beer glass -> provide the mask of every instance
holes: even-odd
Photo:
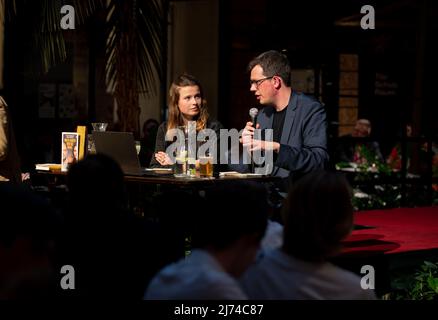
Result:
[[[213,158],[211,155],[207,154],[203,156],[200,156],[199,159],[199,171],[200,177],[206,177],[211,178],[213,175]]]

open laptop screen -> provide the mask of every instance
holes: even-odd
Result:
[[[106,154],[115,160],[121,167],[124,173],[128,175],[141,175],[142,171],[136,150],[134,137],[131,132],[113,132],[109,131],[101,132],[97,131],[93,133],[94,144],[95,142],[96,153]]]

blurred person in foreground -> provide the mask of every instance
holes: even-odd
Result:
[[[60,224],[60,219],[50,204],[44,199],[36,195],[23,184],[0,183],[0,300],[7,299],[40,299],[53,298],[56,292],[56,288],[59,284],[58,280],[59,270],[56,270],[54,257]]]
[[[65,217],[61,249],[58,256],[59,263],[72,265],[75,269],[76,277],[76,289],[64,293],[67,297],[94,298],[104,298],[141,299],[146,286],[150,279],[165,263],[161,262],[159,255],[160,249],[160,242],[155,224],[146,223],[144,219],[135,215],[129,207],[129,201],[122,170],[115,160],[103,154],[88,155],[87,157],[71,166],[67,175],[67,183],[69,195],[68,206],[64,212]]]
[[[353,227],[353,209],[351,201],[351,192],[348,183],[344,177],[336,173],[320,171],[311,173],[302,178],[292,187],[283,210],[283,214],[285,223],[283,244],[281,248],[265,251],[259,260],[247,270],[241,279],[242,287],[250,299],[277,299],[281,300],[304,299],[375,299],[375,293],[371,290],[361,289],[361,280],[359,276],[334,265],[327,260],[340,253],[342,240],[349,235]]]
[[[205,197],[200,197],[196,199],[186,199],[191,213],[190,218],[192,246],[192,251],[188,257],[166,267],[159,272],[152,281],[145,294],[145,299],[160,300],[201,300],[223,299],[239,300],[247,298],[241,289],[236,280],[254,260],[266,228],[267,218],[267,207],[265,189],[256,184],[248,182],[230,182],[206,193]],[[173,196],[172,201],[178,202]]]

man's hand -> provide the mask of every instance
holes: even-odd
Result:
[[[253,139],[255,127],[254,129],[253,124],[252,122],[247,122],[245,127],[242,133],[242,137],[240,140],[241,143],[245,146],[251,143],[252,138]],[[261,128],[260,127],[259,123],[258,125],[257,123],[257,129]]]
[[[258,150],[265,150],[267,151],[272,150],[278,153],[280,149],[280,145],[278,142],[268,141],[253,139],[254,133],[254,128],[252,122],[247,122],[247,123],[242,133],[242,137],[240,141],[245,148],[250,152]],[[257,129],[259,129],[261,125],[257,124]]]
[[[248,151],[252,152],[253,151],[259,150],[279,152],[280,148],[280,144],[277,142],[272,141],[268,141],[252,139],[251,143],[247,145]]]

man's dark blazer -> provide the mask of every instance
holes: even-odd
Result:
[[[323,169],[328,162],[329,158],[327,150],[327,130],[326,113],[324,107],[316,100],[303,94],[293,92],[289,101],[282,131],[280,145],[280,150],[275,160],[272,175],[282,177],[288,186],[289,182],[288,179],[295,180],[304,174],[314,170]],[[275,111],[274,107],[270,106],[266,106],[259,112],[257,121],[260,125],[261,130],[268,129],[272,129],[273,120]]]

